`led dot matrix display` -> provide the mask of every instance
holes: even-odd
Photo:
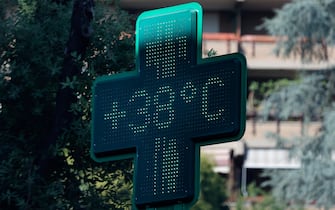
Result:
[[[134,187],[134,202],[137,208],[143,208],[153,206],[162,206],[173,203],[184,203],[191,202],[197,194],[199,167],[199,147],[203,145],[236,140],[243,135],[245,124],[246,67],[244,55],[234,54],[205,59],[201,59],[202,25],[202,10],[200,4],[194,3],[181,5],[145,12],[138,17],[136,28],[136,61],[137,69],[132,72],[121,73],[116,75],[100,77],[95,82],[93,88],[93,121],[91,153],[93,158],[98,161],[114,160],[133,157],[135,166]]]

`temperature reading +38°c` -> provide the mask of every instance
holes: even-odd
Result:
[[[136,122],[132,122],[127,119],[127,111],[121,110],[117,102],[112,102],[112,112],[104,114],[104,120],[111,120],[111,129],[118,129],[118,125],[120,121],[124,121],[124,123],[128,123],[129,129],[131,131],[135,134],[145,132],[145,131],[151,123],[158,129],[164,129],[169,128],[170,124],[174,123],[175,115],[175,111],[174,104],[175,100],[182,100],[186,105],[191,103],[197,96],[199,94],[201,105],[200,113],[204,119],[208,121],[219,120],[225,108],[217,107],[210,108],[208,103],[210,94],[209,91],[214,86],[223,87],[224,83],[219,77],[213,77],[215,78],[210,78],[204,83],[202,87],[195,87],[191,81],[185,83],[181,90],[175,91],[168,85],[159,87],[153,96],[150,96],[146,90],[136,90],[132,96],[129,99],[127,106],[132,108],[129,112],[135,112],[137,116],[135,119]],[[149,113],[150,109],[154,112]],[[128,114],[134,115],[134,113],[130,113]]]

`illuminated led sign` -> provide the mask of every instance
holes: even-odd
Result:
[[[131,157],[135,159],[134,192],[134,202],[137,208],[152,206],[162,206],[173,203],[188,203],[196,199],[199,180],[199,147],[203,145],[237,140],[243,135],[245,126],[246,80],[246,62],[244,56],[239,53],[203,59],[201,55],[202,39],[202,7],[196,3],[191,3],[171,7],[144,12],[138,18],[136,28],[136,70],[98,78],[95,82],[93,88],[93,123],[91,152],[94,159],[98,161],[104,161],[117,160]]]

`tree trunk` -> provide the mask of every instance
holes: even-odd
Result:
[[[49,161],[51,156],[49,150],[56,145],[57,140],[65,128],[69,128],[73,119],[73,114],[69,112],[72,103],[76,102],[76,96],[74,90],[69,87],[63,87],[62,83],[64,83],[68,80],[72,81],[74,76],[80,75],[81,67],[78,63],[78,58],[82,58],[89,43],[89,39],[93,31],[91,25],[93,18],[93,10],[94,4],[93,0],[75,0],[74,2],[71,20],[71,28],[68,42],[67,43],[64,54],[64,59],[62,71],[59,80],[59,86],[56,97],[56,105],[53,120],[53,124],[49,135],[41,145],[41,153],[38,159],[37,163],[39,167],[40,176],[45,176],[52,168],[53,163]]]

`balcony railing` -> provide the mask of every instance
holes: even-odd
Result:
[[[227,54],[237,52],[243,52],[247,58],[248,62],[248,69],[262,69],[269,70],[274,69],[297,70],[316,70],[328,68],[335,65],[335,58],[334,47],[329,47],[325,49],[329,58],[327,62],[302,63],[298,56],[295,57],[293,56],[285,58],[279,57],[275,55],[274,51],[276,44],[276,37],[265,35],[243,35],[240,37],[233,33],[203,33],[203,56],[206,57],[208,52],[212,49],[219,55]]]

